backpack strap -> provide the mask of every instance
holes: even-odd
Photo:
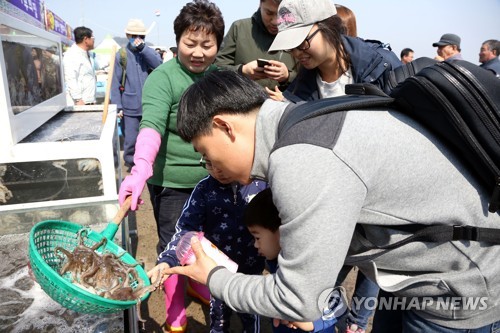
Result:
[[[296,124],[307,119],[334,112],[382,107],[390,106],[393,102],[394,99],[384,94],[383,96],[365,95],[348,95],[321,99],[301,104],[296,105],[286,110],[279,122],[277,136],[279,138],[287,131]]]
[[[442,243],[450,241],[471,241],[484,242],[496,245],[500,245],[500,229],[478,227],[463,225],[431,225],[427,226],[419,225],[412,225],[390,226],[391,229],[399,230],[411,233],[412,235],[400,241],[390,244],[381,246],[373,244],[365,236],[363,225],[357,224],[356,229],[358,234],[359,240],[366,250],[371,250],[375,249],[384,250],[391,250],[402,246],[412,242],[423,242]]]
[[[127,61],[127,52],[125,47],[121,47],[120,50],[120,60],[119,62],[122,69],[122,76],[120,85],[119,90],[122,95],[125,90],[126,73]]]

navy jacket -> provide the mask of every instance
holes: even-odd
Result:
[[[387,93],[390,92],[386,84],[389,72],[395,68],[401,66],[399,58],[391,51],[384,47],[386,45],[378,42],[369,42],[359,38],[346,36],[342,36],[342,41],[347,53],[350,57],[351,61],[350,68],[352,72],[354,83],[371,83],[376,85]],[[294,102],[315,100],[320,99],[319,90],[316,81],[318,70],[314,69],[310,70],[302,68],[295,79],[284,93],[284,97],[290,101]]]
[[[116,51],[115,62],[110,97],[111,103],[116,104],[118,110],[123,110],[124,114],[128,116],[142,116],[142,89],[150,71],[162,64],[161,56],[153,49],[147,46],[140,50],[131,50],[130,45],[128,43],[126,49],[127,55],[125,88],[123,92],[120,91],[123,71],[120,62],[120,50]]]
[[[264,268],[264,258],[258,255],[257,250],[254,246],[254,239],[243,222],[243,215],[247,205],[254,196],[267,187],[267,183],[256,179],[246,186],[236,185],[223,185],[210,175],[199,182],[186,202],[176,225],[176,232],[164,251],[158,256],[158,263],[165,262],[171,267],[180,265],[175,250],[180,238],[188,231],[204,231],[204,236],[235,262],[238,264],[238,271],[247,274],[261,274]]]

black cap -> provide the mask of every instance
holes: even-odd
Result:
[[[441,39],[437,42],[432,44],[433,47],[435,47],[447,45],[456,45],[459,49],[460,47],[461,38],[457,35],[449,33],[441,36]]]
[[[177,52],[177,47],[175,46],[171,47],[169,49],[171,52],[176,54]]]

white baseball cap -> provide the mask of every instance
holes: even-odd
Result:
[[[304,41],[314,24],[337,14],[335,3],[331,0],[283,0],[279,6],[278,13],[278,28],[279,32],[276,36],[268,52],[283,50],[292,49],[298,46]]]

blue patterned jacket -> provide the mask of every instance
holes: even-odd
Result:
[[[254,196],[267,187],[267,183],[259,180],[254,180],[251,184],[244,186],[237,184],[223,185],[210,175],[199,182],[186,202],[181,215],[176,224],[176,232],[164,251],[158,256],[158,263],[165,262],[171,267],[180,265],[175,253],[176,246],[182,235],[189,231],[203,231],[205,236],[209,240],[239,265],[238,271],[247,274],[262,274],[265,258],[260,256],[254,246],[254,239],[243,222],[243,213],[247,205]]]

